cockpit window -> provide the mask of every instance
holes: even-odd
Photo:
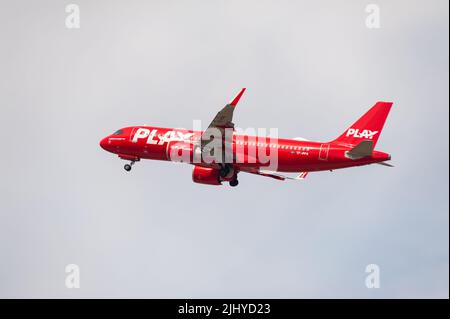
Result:
[[[122,135],[123,134],[123,130],[119,130],[115,132],[114,131],[113,135]]]

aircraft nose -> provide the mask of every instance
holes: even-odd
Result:
[[[108,142],[108,138],[104,138],[100,141],[99,145],[100,143],[101,148],[104,148],[102,149],[107,150]]]

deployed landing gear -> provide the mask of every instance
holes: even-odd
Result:
[[[220,177],[223,178],[227,177],[230,174],[231,170],[230,166],[228,165],[223,165],[222,163],[222,167],[220,169],[219,174],[220,172]]]
[[[232,187],[236,187],[239,183],[237,179],[233,179],[235,180],[231,180],[229,183],[230,186]]]
[[[124,169],[128,172],[131,171],[133,164],[134,166],[135,161],[131,161],[130,164],[128,164],[124,165]]]
[[[233,187],[238,186],[237,173],[231,164],[219,164],[220,166],[219,173],[221,182],[222,181],[228,181],[230,186]]]

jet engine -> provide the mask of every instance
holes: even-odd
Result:
[[[210,168],[199,166],[194,166],[192,177],[193,182],[202,184],[215,185],[221,185],[220,171],[218,169]]]

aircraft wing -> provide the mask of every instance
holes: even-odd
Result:
[[[242,88],[238,95],[229,103],[225,105],[221,111],[219,111],[207,128],[203,133],[201,137],[201,145],[202,151],[210,151],[205,149],[205,148],[212,139],[220,133],[223,141],[224,141],[225,137],[225,129],[230,129],[234,130],[233,116],[234,110],[236,106],[246,89]]]
[[[248,169],[250,170],[243,169],[245,170],[241,170],[241,171],[258,175],[272,178],[283,181],[287,179],[292,180],[303,180],[307,177],[308,173],[309,172],[299,172],[297,176],[294,177],[281,174],[277,172],[267,170],[255,169]]]

